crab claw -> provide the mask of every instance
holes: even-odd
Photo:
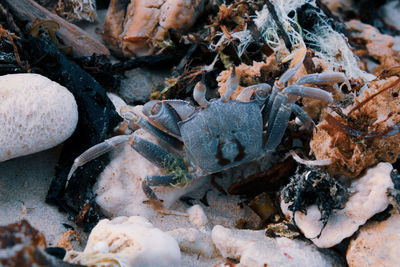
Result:
[[[321,84],[340,83],[345,83],[349,91],[351,88],[350,83],[344,73],[340,72],[325,72],[323,73],[318,73],[306,75],[300,78],[299,80],[295,83],[299,85],[308,84]]]
[[[297,49],[293,56],[285,58],[282,62],[288,61],[289,59],[293,58],[288,70],[285,71],[278,81],[275,82],[275,86],[281,89],[285,84],[287,82],[295,75],[297,71],[303,63],[307,50],[306,48],[299,48],[301,49]]]
[[[236,72],[236,69],[235,64],[232,68],[231,74],[226,84],[226,88],[224,93],[222,97],[222,101],[227,101],[229,100],[231,96],[238,87],[239,85],[239,78]]]
[[[195,86],[193,93],[193,97],[196,102],[202,107],[204,108],[209,106],[209,102],[207,101],[205,97],[206,91],[206,87],[204,81],[204,75],[201,80]]]

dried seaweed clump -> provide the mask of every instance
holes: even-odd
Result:
[[[335,174],[339,173],[352,177],[356,177],[366,168],[380,162],[395,162],[400,152],[400,134],[398,134],[400,121],[400,100],[399,96],[400,82],[400,78],[391,77],[391,78],[374,81],[368,84],[368,88],[364,87],[363,93],[355,99],[355,104],[347,109],[352,109],[347,113],[343,111],[340,115],[328,109],[323,112],[321,121],[317,126],[310,144],[311,148],[317,160],[327,159],[331,159],[333,163],[326,167],[330,174]]]
[[[257,84],[261,82],[262,76],[264,73],[268,73],[272,72],[277,69],[279,69],[277,61],[275,55],[271,55],[273,56],[268,57],[265,62],[258,62],[254,61],[252,65],[247,65],[243,63],[236,67],[236,74],[238,75],[240,83],[238,87],[232,95],[232,99],[235,99],[246,86]],[[226,87],[226,83],[230,75],[232,70],[228,69],[229,70],[222,71],[217,78],[219,88],[218,92],[222,95],[224,94]]]
[[[370,25],[361,22],[357,20],[351,20],[346,23],[346,29],[349,33],[351,37],[350,38],[351,43],[355,46],[355,54],[362,59],[368,59],[370,63],[372,57],[376,62],[376,64],[366,63],[368,71],[376,75],[380,73],[384,70],[400,64],[400,56],[399,52],[393,49],[394,44],[394,40],[392,36],[385,34],[381,34],[378,29]]]
[[[34,0],[49,10],[70,21],[85,21],[94,22],[96,19],[96,0],[61,0],[57,1],[47,0]]]
[[[292,202],[288,207],[288,209],[293,212],[293,222],[295,225],[295,212],[299,211],[305,214],[308,206],[317,205],[321,215],[320,222],[321,220],[323,226],[321,230],[322,231],[328,221],[329,217],[334,209],[343,209],[349,197],[349,193],[347,188],[343,186],[340,182],[333,178],[324,170],[314,167],[307,167],[299,166],[295,175],[291,177],[290,182],[282,191],[282,199],[287,203]]]

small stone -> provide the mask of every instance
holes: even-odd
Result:
[[[261,230],[257,231],[249,230],[234,230],[218,225],[212,229],[212,239],[216,247],[223,257],[241,261],[238,266],[244,267],[259,266],[344,266],[342,260],[335,254],[326,250],[320,250],[312,244],[299,240],[293,240],[286,238],[270,238],[265,235],[265,231]]]
[[[400,226],[399,228],[400,214],[395,210],[387,220],[380,222],[371,222],[360,228],[360,232],[357,238],[351,241],[346,256],[347,262],[350,267],[355,266],[400,266],[400,257],[397,255],[400,250]]]
[[[122,79],[120,88],[119,93],[128,104],[144,103],[150,100],[150,94],[158,89],[163,88],[164,84],[164,80],[169,74],[158,71],[150,71],[150,70],[138,68],[125,72],[126,79]]]
[[[0,76],[0,98],[1,102],[0,111],[0,162],[13,158],[34,153],[51,148],[61,143],[71,136],[75,129],[78,119],[78,113],[76,101],[71,93],[64,87],[56,83],[41,75],[35,74],[12,74]]]
[[[187,209],[187,214],[188,212],[190,222],[197,227],[201,229],[205,229],[208,224],[208,220],[203,209],[200,205],[197,204]]]
[[[389,204],[390,200],[387,194],[388,190],[395,188],[391,179],[392,164],[387,163],[379,163],[376,167],[369,169],[365,175],[352,183],[349,191],[355,193],[350,196],[343,209],[333,211],[329,218],[325,228],[322,228],[321,215],[317,205],[312,205],[307,208],[306,214],[298,211],[295,212],[295,220],[296,224],[306,237],[310,239],[317,246],[323,248],[328,248],[340,243],[344,239],[351,236],[362,225],[370,218],[377,213],[384,211]],[[287,207],[292,203],[285,203],[281,200],[281,208],[283,213],[288,217],[292,217],[292,212]]]
[[[179,228],[166,232],[170,235],[178,242],[180,247],[181,251],[188,253],[197,255],[201,255],[207,258],[214,258],[217,254],[215,248],[211,239],[211,231],[204,232],[194,228]]]
[[[145,218],[138,216],[130,217],[118,217],[111,220],[105,219],[101,220],[95,227],[90,234],[85,250],[82,252],[68,251],[63,261],[81,264],[89,266],[114,266],[113,263],[119,263],[119,266],[178,266],[181,258],[180,250],[177,242],[168,234],[155,227]]]

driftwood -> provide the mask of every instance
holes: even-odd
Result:
[[[57,36],[67,46],[72,47],[72,54],[75,56],[89,56],[93,54],[109,55],[109,50],[99,41],[93,38],[86,32],[75,25],[70,23],[57,15],[52,13],[32,0],[4,0],[15,17],[22,21],[27,21],[31,23],[38,19],[43,20],[50,20],[56,22],[61,28],[55,32]]]

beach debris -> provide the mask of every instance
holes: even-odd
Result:
[[[392,75],[396,73],[396,68],[384,72],[382,78],[378,79],[367,84],[363,87],[360,95],[354,99],[354,104],[343,109],[339,109],[340,116],[336,111],[329,109],[325,109],[321,117],[321,121],[316,127],[310,146],[317,160],[323,160],[330,159],[332,163],[326,167],[328,171],[331,175],[338,174],[343,174],[350,177],[356,177],[366,168],[382,161],[393,163],[397,160],[398,155],[400,152],[400,139],[399,128],[400,118],[399,114],[400,110],[400,98],[398,97],[400,88],[400,79]]]
[[[363,266],[367,265],[374,266],[396,266],[400,264],[400,260],[397,253],[399,248],[400,240],[400,234],[398,224],[400,216],[397,210],[393,209],[389,218],[383,221],[373,221],[369,222],[360,228],[359,233],[355,238],[351,240],[347,251],[346,258],[348,265],[352,267],[357,266]]]
[[[301,235],[294,225],[286,221],[282,221],[284,222],[275,223],[271,223],[266,226],[265,231],[265,235],[268,237],[274,238],[279,237],[283,237],[287,238],[292,239],[299,237]]]
[[[186,31],[193,25],[198,17],[205,11],[208,0],[193,0],[189,1],[181,0],[163,0],[159,1],[155,0],[134,0],[128,1],[116,0],[112,0],[109,7],[104,26],[104,30],[103,39],[113,52],[118,55],[128,57],[135,57],[149,55],[166,47],[173,46],[173,43],[169,41],[169,30]]]
[[[61,17],[65,18],[69,21],[74,22],[82,21],[95,22],[96,18],[96,0],[62,0],[58,1],[44,0],[35,0],[36,2],[45,7],[50,11],[57,14]]]
[[[93,229],[90,234],[87,244],[83,252],[73,251],[67,251],[63,260],[70,263],[81,264],[91,266],[104,266],[112,265],[124,267],[135,266],[176,266],[180,264],[181,255],[178,243],[171,236],[155,227],[145,218],[138,216],[130,217],[117,217],[111,220],[105,219],[101,220]]]
[[[56,146],[64,141],[71,136],[75,129],[78,121],[78,108],[74,97],[66,88],[55,82],[39,74],[12,74],[0,76],[0,96],[2,103],[0,110],[0,121],[2,125],[0,147],[0,162],[13,158],[38,152]]]
[[[281,192],[281,198],[286,203],[292,203],[288,206],[288,210],[292,211],[292,221],[296,226],[296,212],[298,211],[305,214],[307,213],[307,208],[312,205],[316,205],[321,215],[320,222],[322,223],[321,232],[323,231],[332,213],[336,210],[343,209],[349,197],[349,193],[346,187],[337,180],[333,178],[325,171],[317,167],[304,167],[303,165],[299,165],[295,175],[290,178],[290,183],[283,188]]]
[[[302,211],[296,211],[293,215],[293,211],[289,208],[292,203],[286,203],[282,199],[281,204],[282,212],[290,219],[295,221],[296,225],[306,237],[319,247],[324,248],[328,248],[340,243],[344,239],[353,235],[354,232],[370,218],[376,214],[385,210],[392,199],[388,195],[388,190],[393,189],[393,183],[391,177],[392,165],[388,163],[380,163],[376,166],[367,170],[366,174],[356,180],[352,180],[349,190],[351,194],[343,209],[333,209],[324,228],[324,220],[323,215],[316,204],[307,207]]]
[[[26,220],[24,220],[5,226],[0,226],[0,266],[10,266],[28,267],[32,266],[45,267],[57,267],[82,266],[80,265],[73,265],[66,263],[59,259],[47,253],[46,252],[46,241],[44,235],[30,225]]]
[[[248,267],[253,266],[345,266],[344,261],[337,255],[330,251],[324,250],[320,250],[312,244],[296,239],[289,239],[284,237],[272,238],[267,237],[264,230],[252,231],[254,230],[234,230],[218,225],[212,229],[212,239],[219,253],[225,258],[233,259],[238,261],[238,266]]]
[[[400,64],[400,52],[393,49],[394,43],[394,38],[389,35],[380,33],[378,29],[368,24],[365,24],[357,20],[351,20],[346,23],[346,31],[348,31],[350,38],[350,43],[355,45],[354,46],[353,52],[365,63],[367,71],[375,75],[379,75],[383,71]]]
[[[265,5],[260,6],[248,4],[251,8],[238,7],[245,6],[242,2],[234,3],[228,6],[223,5],[225,12],[221,12],[222,8],[220,8],[220,14],[236,15],[235,10],[237,9],[247,14],[247,18],[253,17],[253,19],[245,19],[239,15],[241,23],[235,24],[233,23],[229,24],[237,27],[228,27],[219,23],[212,33],[212,41],[209,47],[212,50],[219,51],[229,44],[233,44],[239,57],[246,54],[246,50],[251,44],[258,43],[264,43],[276,53],[278,62],[282,62],[288,56],[293,56],[296,49],[301,48],[312,48],[317,56],[330,64],[336,71],[340,70],[344,71],[347,77],[356,79],[361,78],[366,81],[372,80],[374,76],[363,71],[358,66],[358,62],[355,56],[351,50],[344,35],[340,33],[344,27],[342,23],[332,17],[327,16],[321,8],[321,1],[309,0],[293,1],[278,0],[280,1],[266,1]],[[251,9],[256,14],[252,14]]]
[[[258,195],[248,203],[248,206],[260,217],[261,221],[260,225],[263,225],[271,216],[277,212],[277,211],[271,199],[268,194],[264,192],[264,193]]]
[[[142,68],[138,68],[125,72],[126,79],[121,80],[121,85],[118,90],[119,95],[129,104],[144,104],[150,100],[151,93],[155,92],[164,87],[164,79],[168,77],[168,73],[166,72],[156,71]]]
[[[204,231],[208,228],[208,219],[203,209],[200,205],[196,204],[189,208],[188,208],[186,212],[187,212],[189,216],[189,220],[191,223],[191,224]]]
[[[75,230],[69,229],[63,234],[57,244],[58,249],[59,248],[63,248],[66,250],[72,250],[75,248],[74,243],[75,245],[77,244],[82,245],[82,241],[80,236],[78,232]]]
[[[213,258],[219,255],[212,241],[211,236],[211,231],[202,231],[196,228],[178,228],[173,230],[166,232],[171,236],[177,241],[182,252],[198,255],[201,255],[207,258]]]
[[[4,1],[9,8],[15,19],[22,20],[25,26],[27,22],[32,23],[39,21],[51,21],[59,27],[55,34],[65,45],[72,48],[72,54],[78,56],[91,56],[92,54],[109,55],[109,49],[100,42],[92,37],[86,32],[77,26],[52,13],[32,0],[23,0],[19,1],[7,0]]]

